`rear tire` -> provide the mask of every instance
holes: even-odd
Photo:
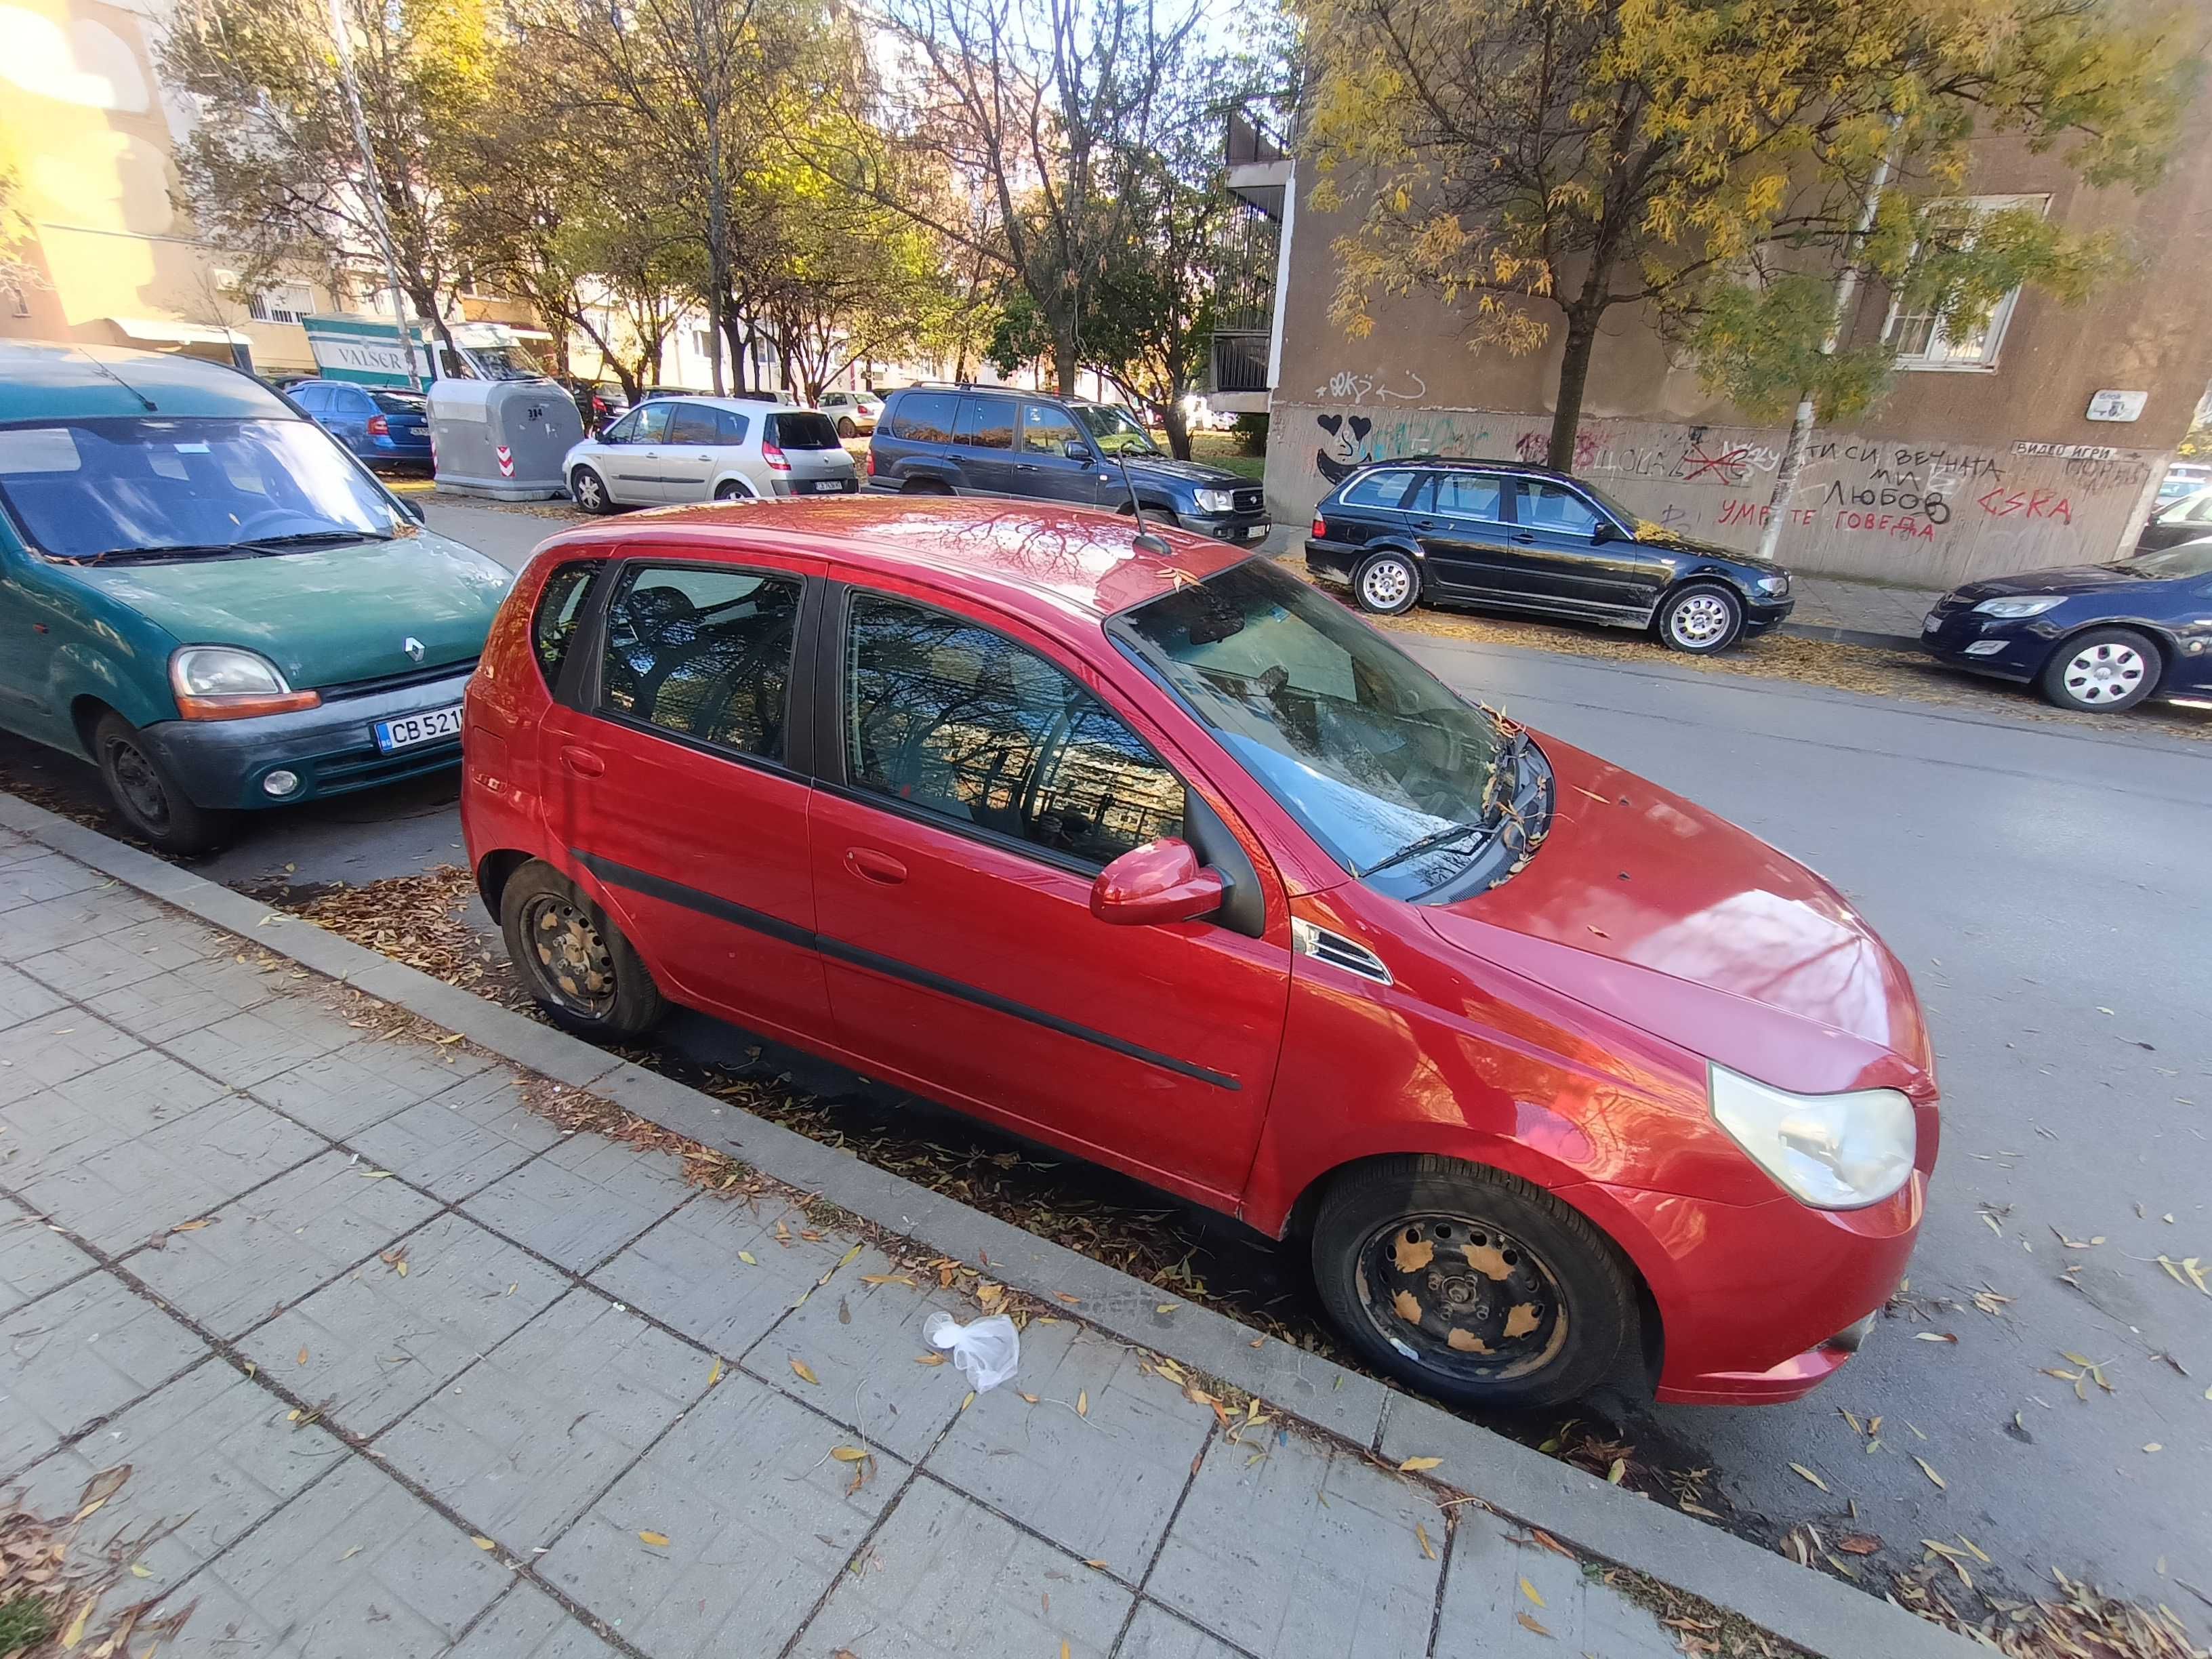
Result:
[[[1686,585],[1666,597],[1655,619],[1658,636],[1664,646],[1690,654],[1713,654],[1733,647],[1742,635],[1745,613],[1742,601],[1730,588],[1709,581]]]
[[[850,440],[858,436],[857,428],[850,417],[840,417],[836,425],[836,430],[841,440]]]
[[[917,479],[909,481],[903,485],[902,493],[927,495],[949,495],[953,493],[950,486],[937,479]]]
[[[93,753],[112,803],[132,835],[167,854],[186,855],[210,853],[228,843],[236,834],[237,814],[197,806],[135,726],[112,710],[100,717],[93,732]]]
[[[1411,558],[1401,552],[1386,550],[1363,561],[1354,572],[1352,586],[1355,599],[1361,609],[1372,614],[1395,616],[1412,610],[1419,599],[1420,574]]]
[[[510,875],[501,894],[501,921],[507,948],[534,997],[553,1024],[591,1041],[618,1042],[646,1034],[665,1016],[667,1005],[641,957],[600,908],[550,864],[534,859]]]
[[[570,478],[570,495],[574,503],[588,514],[601,514],[611,513],[616,507],[604,479],[590,466],[579,466]]]
[[[1328,1188],[1316,1213],[1311,1248],[1317,1290],[1334,1322],[1365,1360],[1424,1393],[1454,1405],[1521,1411],[1553,1406],[1584,1395],[1613,1377],[1638,1326],[1632,1276],[1617,1248],[1583,1216],[1528,1181],[1445,1157],[1419,1155],[1378,1159],[1343,1171]]]
[[[2114,713],[2130,708],[2148,696],[2162,675],[2163,658],[2157,647],[2141,633],[2125,628],[2095,629],[2060,643],[2039,675],[2037,685],[2046,700],[2059,708],[2089,713]]]
[[[723,502],[751,500],[755,498],[744,487],[732,481],[726,481],[715,488],[714,494],[714,501]]]

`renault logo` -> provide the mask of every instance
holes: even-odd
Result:
[[[412,636],[409,636],[403,641],[403,649],[412,660],[418,664],[422,662],[425,655],[425,647],[419,640]]]

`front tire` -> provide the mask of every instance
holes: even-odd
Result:
[[[197,806],[133,725],[112,710],[99,720],[93,734],[93,752],[112,804],[133,835],[163,852],[180,855],[204,854],[225,846],[235,835],[236,815]]]
[[[507,950],[535,999],[552,1022],[575,1035],[597,1042],[620,1042],[646,1034],[665,1016],[667,1005],[641,957],[598,906],[548,863],[534,860],[510,876],[501,894],[501,924]]]
[[[1371,614],[1395,616],[1411,610],[1419,599],[1420,575],[1413,561],[1403,553],[1386,550],[1366,558],[1356,569],[1352,583],[1354,598],[1361,609]]]
[[[571,477],[570,493],[572,500],[587,514],[604,514],[613,512],[615,504],[604,479],[590,466],[579,466]]]
[[[1330,1184],[1316,1214],[1311,1248],[1316,1286],[1333,1320],[1364,1359],[1418,1390],[1452,1405],[1519,1411],[1554,1406],[1586,1394],[1613,1377],[1637,1326],[1636,1298],[1630,1272],[1617,1249],[1583,1217],[1526,1180],[1456,1160],[1422,1154],[1389,1158],[1352,1167]]]
[[[2039,677],[2039,688],[2046,700],[2059,708],[2089,713],[2113,713],[2132,708],[2149,696],[2160,679],[2163,657],[2147,637],[2130,629],[2096,629],[2061,643]]]
[[[1735,645],[1741,635],[1744,623],[1744,604],[1731,589],[1709,582],[1684,586],[1666,598],[1656,619],[1660,641],[1671,649],[1699,655],[1717,653]]]

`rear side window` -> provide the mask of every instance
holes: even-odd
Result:
[[[1496,521],[1504,520],[1502,480],[1497,476],[1456,472],[1438,474],[1436,484],[1435,510],[1443,514]]]
[[[1409,470],[1388,469],[1369,473],[1357,481],[1342,498],[1345,504],[1394,509],[1403,507],[1421,476]]]
[[[833,423],[823,414],[810,411],[781,411],[769,416],[765,440],[786,450],[835,450],[842,447]]]
[[[317,385],[302,385],[291,389],[290,396],[300,407],[312,415],[327,412],[328,388]]]
[[[901,398],[895,406],[890,423],[894,437],[912,441],[951,443],[958,400],[956,395],[948,393],[918,393]]]
[[[964,398],[961,400],[955,441],[966,446],[992,449],[1012,448],[1014,403],[1003,398]]]
[[[371,399],[380,410],[388,415],[420,416],[426,412],[427,402],[425,397],[401,392],[378,391],[369,394]]]
[[[549,690],[556,684],[594,580],[603,565],[598,561],[584,561],[562,566],[550,575],[539,595],[532,617],[532,639],[533,651]]]
[[[720,442],[732,445],[743,443],[750,427],[750,416],[728,410],[715,410]]]
[[[644,566],[633,570],[608,610],[602,668],[601,708],[683,736],[750,756],[780,761],[784,756],[786,715],[801,584],[796,577],[684,567]]]

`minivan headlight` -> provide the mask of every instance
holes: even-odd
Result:
[[[1200,489],[1194,491],[1194,500],[1200,511],[1212,514],[1224,514],[1232,511],[1234,507],[1234,493],[1228,489]]]
[[[276,665],[257,653],[237,647],[214,646],[189,646],[176,651],[170,661],[170,679],[181,717],[189,720],[225,720],[313,708],[320,703],[317,691],[293,691]]]
[[[1982,601],[1972,607],[1976,613],[2007,619],[2020,619],[2039,615],[2063,603],[2064,595],[1997,598]]]
[[[1910,1100],[1899,1090],[1876,1089],[1824,1095],[1801,1095],[1782,1091],[1709,1061],[1709,1089],[1714,1115],[1723,1130],[1786,1191],[1811,1206],[1838,1210],[1862,1208],[1886,1200],[1905,1184],[1913,1168],[1917,1141],[1915,1117]]]

